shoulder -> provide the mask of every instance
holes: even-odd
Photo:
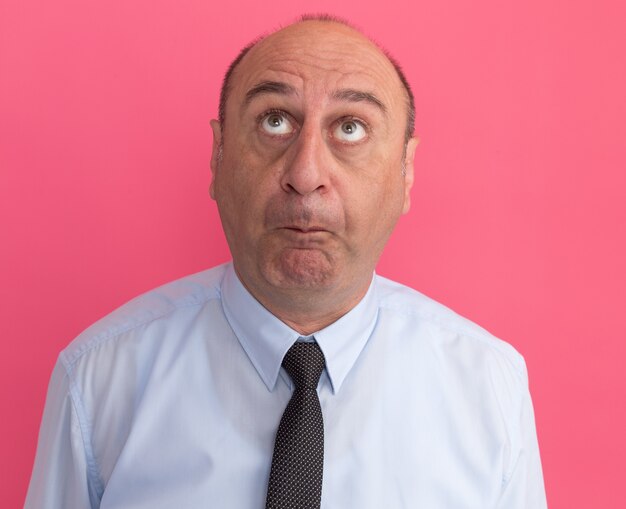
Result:
[[[76,337],[61,353],[60,359],[69,372],[75,363],[89,352],[107,343],[114,342],[122,336],[131,336],[135,338],[150,325],[161,322],[176,321],[178,316],[201,308],[209,302],[220,299],[220,284],[226,268],[225,264],[172,281],[140,295],[132,299],[93,324]]]
[[[471,358],[475,361],[480,358],[486,362],[498,364],[514,378],[522,384],[527,372],[523,356],[511,345],[470,320],[460,315],[444,305],[414,289],[377,275],[377,291],[381,311],[394,315],[396,319],[406,321],[410,326],[421,331],[420,338],[426,337],[431,347],[453,356],[461,356]]]
[[[529,401],[528,378],[525,359],[513,346],[445,306],[415,290],[384,278],[377,277],[377,293],[379,297],[379,316],[385,315],[388,323],[400,324],[401,330],[402,354],[413,373],[429,373],[429,393],[439,394],[440,402],[450,401],[450,408],[458,422],[475,423],[489,422],[490,433],[502,428],[503,451],[506,467],[502,477],[509,480],[523,444],[525,430],[522,418],[525,405]],[[425,377],[416,375],[418,380],[423,381]]]

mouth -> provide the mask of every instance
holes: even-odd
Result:
[[[281,227],[277,230],[286,244],[292,247],[303,249],[317,248],[327,243],[331,234],[329,230],[320,226],[287,225]]]
[[[283,229],[291,231],[298,233],[307,233],[324,232],[329,231],[323,227],[315,226],[300,226],[290,225],[288,226],[283,226]]]

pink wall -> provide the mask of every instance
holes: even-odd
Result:
[[[416,157],[417,177],[412,214],[403,219],[380,264],[379,273],[404,281],[459,311],[515,345],[527,357],[551,509],[625,507],[626,353],[625,311],[626,199],[624,3],[539,0],[336,1],[300,2],[290,0],[231,2],[141,0],[75,1],[0,0],[0,365],[0,476],[3,508],[21,506],[30,473],[48,378],[58,351],[86,326],[133,296],[170,279],[211,266],[229,258],[213,203],[208,198],[210,143],[209,119],[215,116],[219,81],[229,59],[252,37],[305,11],[331,11],[364,27],[403,62],[417,98],[417,130],[422,140]]]

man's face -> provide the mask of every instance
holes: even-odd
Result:
[[[381,51],[355,31],[338,23],[307,21],[289,27],[263,40],[244,57],[232,76],[232,86],[226,107],[224,127],[213,121],[214,139],[212,197],[216,200],[237,273],[244,284],[254,295],[277,292],[284,296],[328,290],[347,294],[365,291],[382,250],[400,214],[408,210],[415,140],[411,140],[405,150],[405,133],[407,118],[406,95],[394,68]]]

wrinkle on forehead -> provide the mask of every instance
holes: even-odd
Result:
[[[318,82],[315,89],[323,84],[328,93],[341,86],[355,88],[353,83],[362,83],[364,88],[373,87],[385,100],[401,107],[405,104],[405,93],[402,85],[392,64],[380,49],[360,33],[349,27],[333,22],[306,21],[292,25],[263,39],[245,56],[234,73],[235,89],[239,89],[240,94],[264,79],[268,79],[268,75],[290,77],[290,83],[302,86]]]

